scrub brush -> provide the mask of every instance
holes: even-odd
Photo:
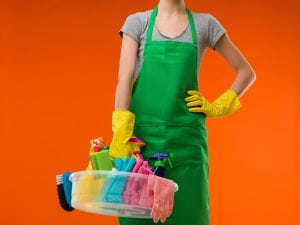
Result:
[[[72,184],[69,178],[71,174],[70,172],[66,172],[62,174],[56,176],[57,190],[60,206],[66,211],[73,211],[74,209],[71,205],[71,198]]]

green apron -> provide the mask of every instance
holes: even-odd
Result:
[[[134,135],[143,139],[146,144],[141,151],[146,161],[155,153],[164,151],[173,152],[174,156],[173,162],[174,168],[166,167],[165,172],[165,177],[173,180],[179,185],[179,191],[175,193],[174,207],[172,215],[168,218],[164,224],[181,225],[185,224],[192,225],[209,225],[209,201],[208,178],[208,161],[207,132],[205,122],[206,115],[202,113],[193,113],[189,112],[184,100],[187,95],[187,90],[198,90],[197,73],[197,64],[198,56],[197,39],[194,22],[190,10],[186,8],[192,35],[193,42],[183,42],[168,40],[152,40],[152,33],[158,8],[157,5],[153,10],[150,19],[144,51],[144,59],[142,67],[133,88],[130,110],[136,115],[136,121],[134,131]],[[120,225],[150,225],[155,224],[152,219],[143,219],[119,218]]]

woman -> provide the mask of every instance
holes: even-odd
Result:
[[[255,79],[255,73],[245,58],[230,40],[226,31],[219,21],[207,13],[195,13],[186,8],[183,0],[160,0],[157,6],[150,10],[129,15],[120,31],[122,38],[118,85],[116,90],[115,107],[113,114],[113,127],[114,135],[111,145],[110,153],[112,157],[122,157],[125,148],[129,156],[128,139],[132,134],[143,139],[147,145],[141,151],[146,161],[156,152],[166,151],[174,153],[173,168],[167,168],[165,176],[179,184],[179,190],[175,195],[173,214],[166,220],[165,224],[180,225],[209,225],[208,161],[207,132],[205,122],[206,117],[221,118],[229,115],[241,107],[239,99],[253,83]],[[222,55],[237,74],[232,86],[211,103],[198,91],[198,71],[204,51],[206,47],[213,49]],[[152,220],[139,219],[119,218],[120,225],[134,225],[155,224]],[[127,127],[126,142],[120,141],[120,127]]]

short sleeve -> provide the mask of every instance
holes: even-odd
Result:
[[[208,30],[207,43],[208,47],[214,50],[215,50],[215,46],[218,41],[226,31],[226,30],[223,26],[215,17],[210,14],[208,14]]]
[[[135,14],[130,14],[126,19],[124,23],[119,32],[119,34],[121,37],[121,38],[123,37],[123,33],[125,33],[130,36],[134,39],[139,43],[140,41],[140,37],[142,33],[142,20],[139,13],[133,13]]]

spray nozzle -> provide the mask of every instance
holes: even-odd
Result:
[[[165,162],[169,162],[168,163],[172,169],[173,167],[171,160],[174,156],[174,153],[164,152],[157,152],[159,153],[155,153],[151,158],[150,156],[150,160],[156,160],[155,163],[155,167],[159,166],[160,167],[165,167]]]

